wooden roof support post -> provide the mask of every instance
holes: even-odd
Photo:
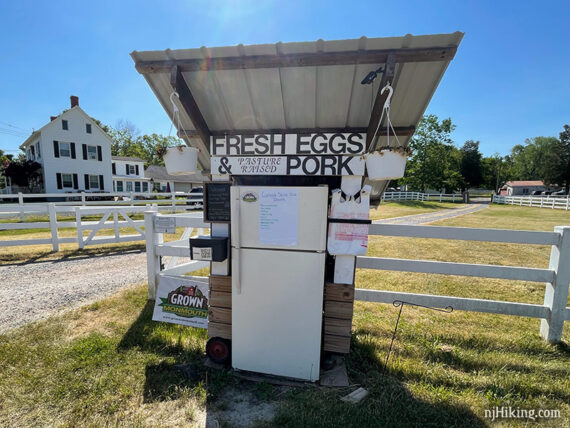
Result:
[[[366,146],[368,150],[371,150],[374,143],[373,137],[379,123],[384,105],[389,93],[387,90],[383,95],[381,92],[387,83],[391,83],[394,88],[393,81],[395,72],[396,58],[396,54],[390,54],[387,58],[381,80],[375,100],[368,126],[367,131]]]
[[[206,156],[209,157],[209,149],[211,132],[180,70],[178,66],[174,65],[171,69],[170,79],[170,83],[174,91],[178,93],[180,102],[186,113],[190,118],[203,145],[203,147],[199,147],[200,151]]]

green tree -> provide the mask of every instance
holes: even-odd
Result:
[[[570,192],[570,125],[565,124],[562,131],[559,136],[559,140],[561,144],[563,153],[563,163],[565,163],[565,169],[563,173],[563,182],[559,183],[564,186],[567,196]]]
[[[515,180],[543,180],[546,185],[556,184],[563,185],[566,179],[567,162],[565,145],[561,141],[554,137],[536,137],[534,138],[525,140],[525,145],[515,145],[511,150],[511,157],[512,161],[511,174]]]
[[[10,178],[12,183],[22,187],[27,187],[28,191],[37,191],[41,188],[43,179],[42,177],[41,164],[34,161],[22,160],[21,159],[9,161],[2,166],[2,171],[5,176]]]
[[[466,187],[474,187],[479,186],[482,182],[482,155],[479,150],[479,141],[467,140],[461,148],[461,160],[460,171],[465,181]]]
[[[505,181],[509,178],[508,171],[507,159],[503,158],[497,152],[493,156],[483,157],[481,161],[482,181],[482,186],[487,189],[494,189],[495,193],[498,193],[499,189],[503,183]]]
[[[98,124],[112,139],[111,152],[113,156],[121,156],[138,157],[144,160],[147,165],[164,165],[163,155],[167,147],[178,145],[180,140],[176,137],[172,136],[166,136],[154,133],[149,135],[140,135],[140,132],[132,122],[122,120],[117,122],[116,128],[105,125],[94,119]]]
[[[427,115],[422,118],[409,145],[413,155],[408,159],[404,178],[400,180],[400,184],[406,184],[412,189],[419,190],[424,192],[428,189],[451,191],[463,187],[463,179],[460,173],[460,152],[453,144],[450,134],[456,128],[450,118],[441,120],[435,115]]]

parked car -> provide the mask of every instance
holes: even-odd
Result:
[[[557,191],[552,193],[552,195],[561,196],[566,196],[566,193],[564,189]]]
[[[542,194],[542,191],[538,190],[533,191],[531,192],[531,196],[538,196]]]
[[[201,187],[197,187],[199,188],[194,188],[189,192],[187,204],[190,208],[195,209],[203,209],[203,188]]]

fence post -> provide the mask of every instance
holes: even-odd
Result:
[[[570,197],[567,196],[566,201],[566,210],[568,210],[569,209]]]
[[[157,278],[158,274],[160,271],[160,257],[156,255],[155,248],[156,245],[162,242],[163,235],[154,232],[154,219],[158,212],[158,207],[154,205],[148,210],[144,212],[145,231],[146,243],[147,269],[148,289],[148,300],[156,300]]]
[[[546,319],[541,319],[540,336],[550,343],[558,343],[561,339],[565,319],[570,279],[570,264],[567,262],[570,257],[570,226],[555,226],[554,231],[560,234],[560,240],[558,244],[552,246],[549,266],[555,273],[555,277],[553,283],[547,283],[545,292],[544,305],[550,309],[549,314]]]
[[[79,250],[84,248],[83,241],[83,236],[81,224],[81,216],[80,207],[75,207],[76,224],[77,234],[78,246]]]
[[[55,204],[51,203],[48,206],[49,223],[50,225],[52,244],[53,252],[58,252],[59,250],[58,228],[57,223],[57,218]]]
[[[171,195],[172,213],[175,214],[176,212],[176,204],[175,193],[172,193]]]
[[[23,198],[23,194],[20,192],[18,192],[18,202],[20,214],[20,218],[23,223],[25,220],[24,202]]]
[[[134,194],[131,190],[130,195],[130,203],[131,201],[130,205],[133,206],[134,206]]]
[[[81,205],[84,206],[86,205],[85,194],[86,193],[82,191],[81,194]]]

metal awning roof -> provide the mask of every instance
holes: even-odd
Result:
[[[379,97],[379,90],[389,80],[394,88],[391,106],[391,118],[401,143],[407,144],[463,36],[461,31],[449,34],[360,39],[271,44],[157,51],[135,51],[131,54],[136,68],[145,78],[168,115],[172,118],[172,107],[169,98],[175,88],[180,95],[181,128],[178,133],[187,143],[200,149],[199,161],[204,169],[209,169],[209,136],[246,131],[277,130],[315,130],[340,129],[371,133],[369,129],[375,129],[383,102]],[[371,71],[381,67],[382,71],[371,85],[362,85],[361,80]],[[374,145],[383,145],[385,138],[385,132]]]

